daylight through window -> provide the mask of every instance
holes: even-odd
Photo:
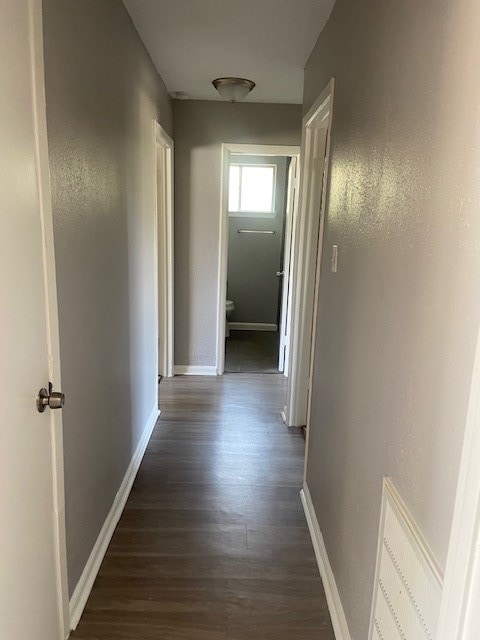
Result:
[[[274,196],[275,174],[276,169],[275,165],[247,165],[231,164],[229,176],[229,212],[271,213],[274,211]]]

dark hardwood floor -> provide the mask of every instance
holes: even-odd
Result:
[[[71,638],[90,640],[334,640],[334,636],[299,495],[303,470],[304,440],[299,430],[286,429],[278,415],[285,398],[285,379],[282,375],[237,374],[220,377],[179,377],[162,381],[159,388],[162,411],[124,512],[113,537],[79,626]]]

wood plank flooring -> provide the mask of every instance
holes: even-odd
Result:
[[[334,640],[329,614],[299,496],[303,470],[304,440],[299,430],[284,428],[279,413],[285,398],[285,379],[282,375],[234,374],[221,377],[179,377],[162,381],[160,387],[160,404],[162,411],[123,514],[111,542],[80,623],[72,638],[87,640]]]

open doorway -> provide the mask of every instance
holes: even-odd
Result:
[[[288,343],[291,248],[292,221],[296,200],[296,185],[299,148],[293,147],[238,145],[224,145],[222,216],[223,223],[219,301],[219,340],[217,356],[217,373],[288,373]]]
[[[302,136],[301,202],[298,215],[295,220],[293,258],[294,259],[292,285],[290,352],[291,356],[284,420],[287,426],[306,426],[308,435],[309,414],[311,397],[310,392],[315,352],[316,324],[321,274],[324,228],[326,208],[331,132],[335,80],[332,78],[303,119]],[[332,247],[331,270],[336,272],[338,247]]]
[[[158,372],[159,380],[163,377],[173,377],[174,364],[173,343],[174,339],[173,330],[174,315],[173,306],[174,302],[173,287],[173,141],[158,123],[154,121],[155,137],[155,167],[157,191],[156,197],[157,247],[157,259],[158,271],[157,275],[158,293]]]

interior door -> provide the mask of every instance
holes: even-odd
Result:
[[[2,227],[0,238],[0,268],[1,332],[0,349],[2,402],[0,437],[0,638],[7,640],[56,640],[63,634],[62,565],[59,543],[62,533],[59,529],[62,493],[58,484],[57,452],[61,439],[53,412],[49,407],[42,414],[37,410],[36,399],[39,389],[48,386],[54,359],[49,338],[56,321],[47,302],[54,291],[54,284],[47,276],[47,261],[52,259],[51,219],[47,218],[45,189],[48,185],[48,157],[46,153],[41,16],[41,0],[2,0],[0,12],[0,207]],[[46,164],[47,174],[40,171]]]
[[[280,322],[279,359],[279,371],[288,377],[288,350],[289,340],[291,297],[292,297],[291,285],[291,264],[293,220],[294,207],[296,202],[297,182],[297,169],[298,161],[296,157],[292,157],[289,168],[287,200],[286,210],[285,231],[285,240],[283,270],[283,281]]]

